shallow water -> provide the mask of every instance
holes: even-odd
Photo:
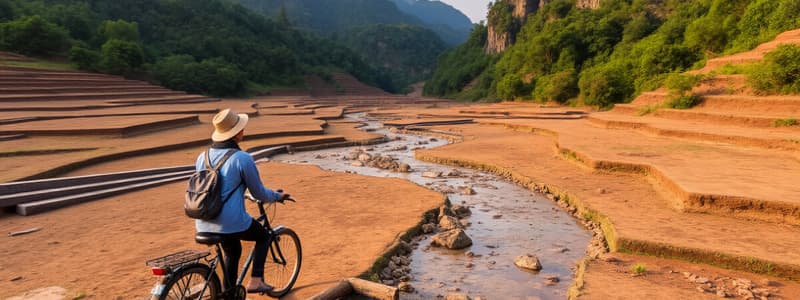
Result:
[[[446,141],[411,135],[390,133],[379,128],[380,123],[364,120],[360,114],[352,118],[367,122],[368,126],[391,138],[398,137],[402,139],[379,145],[366,147],[375,149],[367,153],[389,155],[412,166],[413,173],[400,173],[368,167],[355,167],[341,157],[358,147],[323,150],[276,156],[274,160],[288,163],[313,164],[332,171],[349,172],[370,176],[403,178],[435,190],[452,188],[457,192],[448,194],[451,203],[469,206],[473,214],[465,219],[472,223],[464,230],[473,240],[473,246],[460,250],[449,250],[441,248],[427,247],[429,239],[426,235],[411,255],[412,280],[408,282],[417,290],[412,294],[402,293],[401,299],[432,299],[452,292],[465,293],[472,297],[481,296],[491,299],[564,299],[568,288],[572,283],[572,268],[583,255],[592,235],[567,213],[543,196],[508,182],[497,176],[464,168],[456,168],[418,161],[413,156],[415,147],[432,148],[447,145]],[[513,263],[515,256],[528,253],[535,255],[541,260],[543,268],[540,272],[531,272],[517,268]],[[455,168],[462,174],[458,177],[438,178],[421,177],[423,172],[430,171],[447,173]],[[458,193],[458,186],[472,186],[477,194],[466,196]],[[557,275],[561,281],[548,287],[545,282],[545,276]],[[389,151],[399,146],[407,146],[407,150]],[[470,250],[476,257],[469,257],[464,254]]]

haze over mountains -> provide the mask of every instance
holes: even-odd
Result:
[[[421,26],[433,31],[445,42],[451,46],[463,43],[467,39],[469,32],[473,25],[467,16],[455,8],[439,1],[421,0],[234,0],[245,6],[270,17],[277,17],[283,7],[289,20],[296,28],[326,35],[343,32],[354,28],[378,24],[405,24]]]

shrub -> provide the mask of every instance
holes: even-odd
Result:
[[[140,44],[134,42],[115,39],[111,39],[104,44],[101,49],[101,68],[105,71],[112,74],[128,74],[139,68],[144,62],[144,53]]]
[[[671,100],[664,104],[667,108],[680,109],[689,109],[695,106],[700,102],[700,98],[696,95],[690,94],[689,95],[685,95],[670,99]]]
[[[69,48],[68,32],[65,29],[49,22],[37,15],[25,17],[8,22],[0,23],[0,49],[32,55],[51,55],[59,53]]]
[[[579,94],[577,76],[574,69],[570,69],[550,75],[541,77],[537,80],[533,96],[534,100],[544,102],[552,100],[563,103]]]
[[[100,53],[96,51],[87,48],[83,46],[75,45],[77,46],[73,46],[69,52],[69,60],[77,65],[80,69],[85,70],[95,70],[97,66],[100,61]]]
[[[614,103],[626,102],[631,99],[635,91],[633,80],[629,70],[623,62],[614,63],[603,65],[585,70],[581,75],[579,82],[580,92],[581,97],[584,103],[588,105],[593,105],[601,107],[607,107]]]
[[[135,22],[129,22],[122,20],[113,21],[111,20],[107,20],[102,23],[99,28],[99,33],[103,38],[106,41],[114,39],[133,42],[137,42],[140,40],[138,24]]]
[[[800,46],[794,45],[783,45],[766,54],[763,62],[753,66],[748,75],[748,80],[755,89],[762,92],[787,94],[800,93],[800,60],[797,59],[800,57]]]
[[[641,263],[637,263],[631,267],[631,271],[637,275],[641,275],[646,273],[647,271],[647,270],[645,265]]]
[[[703,79],[703,75],[692,75],[679,73],[675,72],[668,75],[665,81],[665,85],[669,92],[670,100],[665,105],[666,107],[676,109],[688,109],[693,107],[699,103],[700,98],[691,92],[694,87]]]
[[[496,90],[498,97],[502,100],[515,100],[516,96],[522,94],[523,88],[524,90],[524,85],[519,76],[515,74],[509,74],[502,78],[497,84]]]
[[[777,119],[773,121],[773,126],[778,127],[787,127],[796,126],[800,125],[800,124],[797,119],[793,118],[788,118],[786,119]]]
[[[15,10],[13,5],[14,4],[7,0],[0,0],[0,21],[4,21],[11,20],[13,19],[15,14]]]
[[[246,75],[237,67],[227,62],[220,58],[208,59],[198,63],[191,55],[177,55],[170,56],[158,61],[151,69],[156,79],[165,86],[174,89],[181,90],[193,93],[199,93],[217,96],[239,95],[243,93],[247,84]]]

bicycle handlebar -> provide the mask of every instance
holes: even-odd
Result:
[[[244,196],[244,198],[250,201],[262,204],[264,202],[258,199],[257,199],[250,194],[249,193],[245,193]],[[289,201],[297,203],[295,199],[290,197],[291,198],[288,198],[277,201],[276,202],[283,204],[284,204],[284,201]],[[278,190],[275,192],[282,193],[282,190]]]

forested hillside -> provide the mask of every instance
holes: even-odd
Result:
[[[430,78],[438,56],[446,49],[446,45],[432,32],[422,27],[402,24],[398,25],[386,25],[380,24],[354,29],[339,35],[338,41],[359,53],[367,60],[376,64],[380,67],[389,70],[391,77],[397,86],[404,87],[415,82]]]
[[[366,83],[379,86],[389,91],[397,90],[387,75],[369,65],[357,54],[343,46],[290,28],[288,24],[270,20],[237,4],[222,0],[118,0],[114,1],[92,0],[0,0],[0,49],[36,56],[55,57],[67,57],[82,68],[117,74],[155,79],[171,88],[214,95],[241,95],[252,89],[274,86],[299,85],[306,74],[336,69],[347,71]]]
[[[381,73],[388,74],[395,90],[402,91],[412,83],[426,80],[430,77],[435,60],[449,45],[459,44],[464,41],[471,25],[470,20],[459,11],[443,3],[424,0],[235,0],[243,5],[272,19],[288,23],[294,28],[328,38],[359,53],[365,61],[379,69]]]
[[[669,74],[702,66],[707,59],[730,53],[744,51],[772,38],[782,31],[800,27],[800,2],[793,0],[698,0],[694,1],[618,0],[603,1],[599,9],[593,10],[576,8],[574,0],[553,0],[520,23],[510,19],[512,7],[505,0],[494,3],[488,19],[499,30],[518,30],[515,44],[502,53],[490,56],[478,51],[486,47],[477,43],[468,43],[442,56],[434,76],[425,89],[428,95],[470,99],[560,101],[602,106],[629,101],[640,92],[660,87]],[[473,69],[483,66],[473,62],[489,60],[479,71]]]
[[[423,0],[274,0],[234,0],[245,6],[272,18],[278,18],[282,12],[296,28],[325,35],[345,32],[355,28],[369,26],[377,24],[405,24],[422,26],[436,32],[443,41],[447,41],[451,45],[457,45],[464,41],[471,25],[468,18],[459,11],[442,3]]]

